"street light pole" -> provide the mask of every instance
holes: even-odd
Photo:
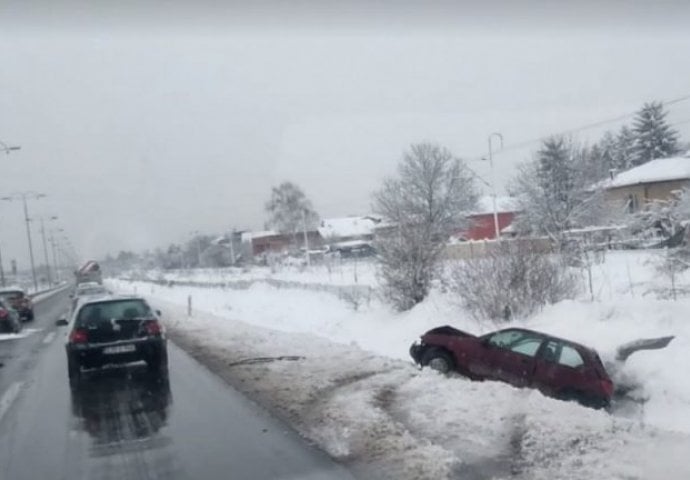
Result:
[[[60,274],[58,266],[57,258],[56,253],[55,239],[52,233],[49,239],[49,240],[51,247],[53,259],[54,270],[56,278],[56,283],[59,283],[61,279],[60,278]]]
[[[2,197],[2,200],[11,201],[15,199],[21,199],[23,204],[24,219],[25,219],[29,252],[32,275],[33,282],[35,291],[38,291],[38,283],[36,274],[34,257],[30,225],[30,221],[27,202],[27,198],[38,199],[45,197],[46,195],[32,192],[20,192],[7,197]]]
[[[8,145],[1,141],[0,142],[0,151],[4,151],[7,155],[8,154],[13,151],[17,151],[21,149],[21,146],[15,146],[17,145],[12,146]]]
[[[311,265],[309,249],[309,245],[307,227],[306,214],[306,210],[304,209],[302,210],[303,230],[304,241],[306,260],[306,264],[309,268]]]
[[[496,240],[500,240],[500,233],[498,217],[496,187],[496,178],[493,160],[493,138],[498,138],[500,141],[500,148],[503,149],[503,135],[497,132],[493,132],[488,138],[489,160],[492,178],[491,183],[492,196],[495,237]]]
[[[28,243],[30,256],[30,260],[33,280],[35,292],[39,291],[38,290],[38,284],[36,274],[32,242],[30,224],[30,219],[28,213],[28,209],[26,195],[22,196],[24,212],[27,234]]]
[[[45,230],[44,217],[40,217],[41,230],[43,245],[45,264],[47,273],[47,277],[49,285],[52,286],[53,282],[50,269],[50,263],[48,253],[46,238]],[[51,216],[48,220],[56,220],[59,218],[56,216]]]
[[[196,244],[197,262],[197,267],[201,269],[201,234],[199,230],[195,230],[190,232],[191,237],[192,235],[192,240]]]
[[[6,286],[6,283],[4,271],[4,267],[2,261],[2,255],[0,251],[0,282],[3,288],[4,287]]]

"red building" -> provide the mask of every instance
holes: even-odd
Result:
[[[283,234],[273,231],[261,231],[259,232],[244,232],[242,235],[242,241],[246,246],[244,251],[251,256],[258,256],[267,253],[280,253],[288,251],[291,247],[304,248],[304,237],[302,232],[295,235]],[[323,239],[317,230],[307,231],[307,239],[310,250],[323,247]]]
[[[495,231],[493,202],[491,197],[481,197],[478,202],[477,210],[469,215],[470,225],[467,229],[456,232],[453,236],[459,240],[469,241],[470,240],[490,240],[496,238]],[[514,197],[497,197],[496,201],[499,232],[511,225],[519,209],[517,201]]]

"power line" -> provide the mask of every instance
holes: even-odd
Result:
[[[498,155],[508,151],[516,150],[533,144],[542,142],[547,139],[554,136],[565,136],[605,125],[612,123],[619,122],[635,115],[639,112],[635,111],[602,120],[559,132],[554,134],[545,135],[540,137],[509,144],[500,150],[494,153]],[[690,93],[682,96],[659,102],[664,106],[676,104],[690,99]],[[685,120],[671,125],[675,126],[686,123],[690,120]],[[476,157],[470,158],[476,160],[484,158],[484,154]]]

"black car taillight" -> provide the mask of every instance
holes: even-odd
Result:
[[[156,320],[148,320],[145,324],[145,330],[148,335],[154,336],[161,335],[163,330],[161,324]]]
[[[74,344],[84,343],[88,343],[88,331],[84,329],[74,329],[70,334],[69,339],[70,343],[76,343]]]

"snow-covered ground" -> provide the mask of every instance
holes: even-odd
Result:
[[[447,293],[434,292],[429,299],[406,314],[395,313],[374,299],[355,310],[351,302],[329,293],[310,290],[278,288],[258,282],[243,290],[155,285],[147,282],[110,281],[111,286],[121,291],[142,293],[162,308],[170,332],[176,340],[241,389],[291,422],[299,430],[334,456],[376,478],[444,478],[506,478],[514,473],[524,478],[563,478],[690,479],[690,464],[684,452],[690,451],[690,382],[681,369],[690,362],[690,323],[685,318],[690,299],[682,297],[677,301],[656,298],[659,291],[671,284],[650,265],[653,254],[630,252],[610,252],[604,263],[593,268],[594,302],[584,288],[582,298],[559,303],[530,318],[513,322],[579,341],[597,348],[604,358],[611,359],[617,345],[642,337],[677,335],[667,350],[635,353],[620,373],[642,385],[636,395],[646,402],[612,415],[543,397],[540,393],[493,382],[476,383],[417,370],[408,359],[408,345],[427,329],[444,323],[475,332],[484,332],[497,326],[472,320]],[[188,296],[193,300],[193,317],[185,315]]]
[[[130,272],[127,276],[138,277],[145,280],[183,282],[197,282],[202,284],[252,282],[270,279],[276,281],[304,284],[353,285],[372,286],[376,285],[376,277],[374,265],[372,259],[350,260],[342,260],[333,258],[322,263],[318,263],[308,267],[301,265],[283,265],[272,267],[253,267],[249,270],[235,267],[173,270],[157,270]]]

